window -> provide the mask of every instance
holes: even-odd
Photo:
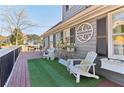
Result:
[[[124,55],[124,11],[116,14],[114,14],[112,16],[112,32],[113,30],[112,35],[113,50],[113,54],[118,55]]]
[[[73,5],[66,5],[66,11],[67,11],[73,7]]]
[[[106,28],[106,17],[104,18],[98,19],[97,22],[97,49],[96,49],[99,56],[106,56],[107,58],[108,54],[107,56],[108,52],[108,47],[107,40],[107,36],[106,31],[107,33]]]
[[[69,5],[66,5],[66,11],[70,10],[69,9]]]
[[[120,9],[122,10],[118,10],[118,11],[113,13],[109,15],[110,20],[111,19],[110,23],[111,21],[110,25],[111,23],[110,28],[111,32],[109,36],[110,36],[110,41],[109,39],[110,45],[111,46],[109,46],[111,51],[109,53],[111,58],[112,57],[122,59],[124,59],[124,9]]]
[[[75,43],[75,27],[74,27],[70,29],[70,43]]]
[[[45,47],[49,47],[49,36],[47,37],[45,37],[44,42]]]
[[[69,9],[70,9],[75,5],[69,5]]]

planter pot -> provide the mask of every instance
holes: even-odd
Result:
[[[70,52],[70,48],[67,48],[67,51]]]
[[[72,53],[73,52],[75,51],[75,48],[72,48],[70,49]]]
[[[75,48],[67,48],[67,51],[70,52],[74,52],[75,50]]]

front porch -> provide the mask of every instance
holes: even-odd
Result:
[[[37,62],[40,62],[36,60],[42,60],[40,59],[35,59],[37,58],[41,58],[42,56],[41,52],[21,52],[18,57],[13,69],[11,74],[5,86],[8,87],[31,87],[31,83],[29,75],[28,67],[27,63],[29,58],[30,59],[34,59],[33,62],[34,65],[36,61]],[[99,87],[119,87],[121,86],[117,84],[105,79],[106,80],[104,80],[99,84],[95,86]],[[62,78],[61,77],[61,75],[59,75],[59,77],[58,76],[57,74],[56,77],[57,78]],[[53,72],[55,71],[51,72],[55,74],[52,75],[56,74],[57,71]],[[60,80],[59,80],[58,82],[64,82]],[[68,81],[68,79],[66,83],[67,83],[71,80]],[[39,76],[43,76],[41,75],[43,74],[39,75]],[[67,78],[69,77],[65,77],[63,78]],[[54,65],[54,64],[55,63],[51,64]],[[57,81],[55,78],[56,82],[57,82]],[[46,81],[42,82],[45,83],[45,82]],[[60,65],[62,66],[61,63]],[[57,68],[59,68],[58,66]],[[63,73],[65,73],[64,71]],[[72,78],[71,76],[70,80],[71,78]],[[86,79],[85,77],[84,79]],[[35,82],[34,80],[33,82]],[[88,86],[87,84],[86,86]]]

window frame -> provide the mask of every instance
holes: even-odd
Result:
[[[114,36],[113,32],[113,28],[112,30],[113,25],[112,22],[112,18],[113,14],[120,13],[118,12],[124,11],[124,8],[121,8],[113,12],[109,13],[108,14],[108,57],[114,59],[124,60],[124,55],[117,55],[113,54],[113,34]]]
[[[66,10],[65,8],[66,12],[70,10],[74,5],[65,5]]]

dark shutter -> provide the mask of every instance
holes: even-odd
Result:
[[[69,5],[64,6],[66,7],[66,11],[70,10],[69,9]]]
[[[53,34],[53,47],[56,47],[56,36],[57,35]]]
[[[50,37],[48,35],[48,47],[50,47]]]
[[[45,37],[43,40],[43,47],[47,46],[45,44]]]
[[[75,43],[75,27],[74,27],[70,29],[70,43]]]
[[[107,35],[107,25],[106,16],[105,18],[99,19],[97,21],[97,49],[96,49],[99,56],[106,56],[107,58],[108,54],[108,48]]]
[[[61,37],[61,41],[63,41],[63,31],[60,33]]]

